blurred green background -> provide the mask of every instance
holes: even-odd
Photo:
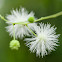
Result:
[[[17,51],[11,50],[9,47],[9,43],[12,39],[9,35],[8,31],[7,33],[5,28],[7,25],[4,21],[0,19],[0,62],[62,62],[62,20],[62,16],[59,16],[59,17],[52,19],[44,20],[41,22],[48,23],[46,22],[53,24],[51,25],[55,25],[57,28],[57,33],[61,34],[60,38],[59,39],[59,43],[60,41],[59,45],[61,45],[56,49],[57,50],[48,55],[43,58],[41,56],[40,58],[35,56],[37,55],[33,53],[30,53],[29,49],[28,51],[29,48],[27,48],[22,40],[18,39],[20,42],[21,46],[19,50]],[[35,12],[35,16],[38,18],[40,18],[40,17],[49,15],[54,14],[58,12],[62,11],[62,0],[0,0],[0,14],[4,16],[7,14],[10,14],[10,11],[13,9],[20,8],[20,6],[25,7],[30,13],[30,11],[34,11]]]

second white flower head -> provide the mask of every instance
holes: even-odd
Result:
[[[48,24],[40,23],[40,26],[37,26],[37,24],[33,26],[35,27],[31,27],[31,30],[32,28],[35,32],[37,36],[33,36],[32,38],[27,38],[24,40],[28,42],[26,44],[30,49],[30,51],[34,53],[35,51],[37,56],[42,56],[42,57],[55,50],[56,46],[59,46],[57,45],[58,41],[59,33],[57,36],[55,30],[57,29],[53,27],[55,26],[51,27],[51,24]]]

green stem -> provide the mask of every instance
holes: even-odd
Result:
[[[14,24],[13,25],[13,37],[15,41],[15,35]]]
[[[49,16],[43,17],[42,17],[34,21],[34,22],[38,22],[38,21],[47,19],[54,18],[58,17],[58,16],[62,15],[62,11],[60,12]],[[7,21],[4,17],[0,15],[0,18],[7,22],[11,23],[12,24],[22,24],[26,25],[27,24],[31,24],[29,22],[25,23],[25,22],[14,23]]]
[[[7,20],[1,15],[0,14],[0,18],[5,21],[10,23],[12,24],[14,23],[12,23]]]
[[[29,23],[22,22],[18,22],[20,23],[12,23],[15,24],[24,24],[22,25],[31,24],[28,22]]]
[[[37,35],[26,25],[29,30],[37,37]]]
[[[62,11],[60,12],[49,16],[43,17],[42,17],[39,19],[35,20],[35,22],[42,20],[53,18],[55,18],[61,15],[62,15]]]
[[[49,16],[43,17],[41,17],[41,18],[34,21],[34,22],[38,22],[38,21],[47,19],[54,18],[58,17],[58,16],[62,15],[62,11],[60,12]],[[16,24],[30,24],[28,23],[21,22],[19,23],[13,23]]]

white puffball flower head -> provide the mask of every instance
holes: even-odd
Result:
[[[24,8],[20,8],[19,10],[15,9],[17,10],[12,10],[11,13],[11,15],[8,15],[6,16],[7,20],[13,23],[19,23],[20,21],[20,23],[24,22],[25,23],[30,22],[27,20],[31,17],[34,17],[34,20],[36,19],[34,16],[34,13],[32,12],[31,11],[28,15],[28,11]],[[18,38],[23,38],[25,34],[26,35],[29,35],[29,31],[30,32],[28,28],[27,29],[26,25],[16,24],[14,25],[15,37]],[[7,31],[9,32],[12,37],[13,35],[13,25],[9,23],[7,24],[10,25],[6,27]]]
[[[53,25],[51,28],[51,24],[46,23],[48,24],[46,24],[42,23],[38,24],[41,26],[37,26],[37,24],[34,26],[30,28],[33,29],[35,32],[37,36],[33,36],[32,38],[27,38],[25,39],[26,43],[26,44],[30,49],[29,50],[34,53],[35,52],[36,52],[36,56],[40,56],[38,57],[42,56],[43,59],[43,55],[44,56],[53,51],[55,51],[56,47],[57,46],[59,46],[56,44],[60,42],[58,42],[58,38],[60,35],[59,33],[57,36],[55,31],[56,29]]]

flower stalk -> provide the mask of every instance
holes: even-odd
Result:
[[[29,30],[37,37],[37,35],[26,25]]]
[[[13,37],[15,41],[15,35],[14,24],[13,25]]]

